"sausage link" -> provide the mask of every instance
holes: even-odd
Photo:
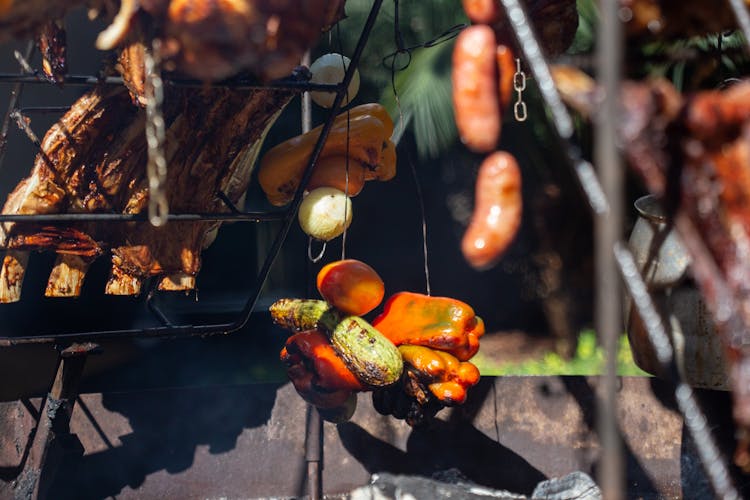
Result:
[[[463,7],[467,16],[473,23],[482,24],[493,24],[500,19],[500,8],[497,0],[463,0]]]
[[[497,146],[501,128],[501,121],[498,97],[496,51],[495,35],[490,27],[483,25],[475,25],[467,28],[458,36],[453,54],[452,78],[453,92],[453,102],[457,127],[461,140],[471,151],[482,153],[493,151]]]
[[[496,56],[498,72],[499,102],[501,116],[508,108],[513,98],[515,67],[515,55],[512,49],[508,46],[503,44],[498,44],[496,51]]]
[[[475,192],[475,207],[470,224],[462,239],[462,251],[465,258],[472,267],[479,270],[487,269],[495,265],[513,240],[520,226],[522,211],[521,180],[520,170],[515,159],[510,153],[499,151],[491,154],[483,161],[478,173]]]

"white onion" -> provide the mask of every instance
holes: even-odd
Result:
[[[330,53],[322,56],[312,63],[310,70],[312,74],[311,83],[322,84],[337,84],[343,81],[346,70],[349,66],[350,62],[349,58],[336,53]],[[328,108],[332,107],[336,94],[327,92],[316,92],[314,91],[310,93],[313,101],[317,104],[323,107]],[[343,97],[342,106],[347,105],[356,95],[359,89],[360,80],[359,73],[356,69],[348,87],[348,93]]]
[[[311,191],[301,203],[298,214],[298,220],[303,231],[308,235],[319,240],[328,241],[342,234],[349,226],[352,220],[352,206],[351,201],[343,191],[329,187],[321,187]]]

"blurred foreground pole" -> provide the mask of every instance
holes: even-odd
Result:
[[[617,356],[618,340],[622,330],[621,311],[621,287],[614,254],[614,246],[622,237],[624,177],[622,164],[617,149],[617,132],[623,41],[622,23],[619,17],[619,2],[615,0],[599,0],[600,20],[597,35],[597,78],[604,91],[603,97],[596,120],[594,151],[594,164],[598,166],[601,184],[609,205],[609,212],[595,216],[596,309],[595,314],[596,328],[606,355],[606,364],[599,396],[598,429],[601,442],[601,458],[598,481],[606,500],[618,500],[624,497],[625,487],[622,445],[618,428],[616,394],[618,389],[617,368]]]
[[[319,500],[322,495],[322,468],[323,458],[322,435],[323,431],[322,420],[317,409],[308,403],[306,417],[305,461],[307,465],[307,489],[310,500]],[[310,131],[312,127],[311,104],[311,97],[309,92],[303,92],[301,99],[301,106],[302,134]],[[301,64],[308,67],[311,65],[309,50],[302,58]],[[308,274],[307,278],[308,286],[312,278]],[[308,272],[311,264],[308,260]]]

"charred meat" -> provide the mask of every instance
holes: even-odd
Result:
[[[72,212],[115,212],[137,214],[148,210],[148,183],[145,172],[147,149],[144,131],[145,111],[133,105],[126,88],[96,88],[79,99],[74,105],[45,136],[30,176],[19,183],[6,202],[2,213],[34,214]],[[173,92],[165,102],[163,112],[167,128],[166,153],[169,171],[167,186],[170,208],[176,212],[215,212],[226,210],[219,192],[236,202],[244,195],[258,149],[267,129],[292,96],[288,92],[267,90],[253,91],[234,91],[208,88]],[[28,224],[3,224],[2,243],[11,250],[53,250],[62,256],[76,256],[88,263],[107,249],[111,249],[113,269],[107,292],[115,294],[138,294],[142,280],[155,276],[161,278],[160,287],[166,289],[191,289],[200,266],[200,252],[215,234],[216,222],[174,223],[157,229],[145,222],[120,225],[85,223],[69,227],[40,227]],[[5,282],[19,291],[24,259],[16,258],[0,269],[0,301],[18,300],[17,292],[1,290]],[[72,287],[54,281],[72,275],[60,269],[71,267],[71,258],[58,261],[47,290],[67,290]],[[80,280],[85,272],[72,273]]]
[[[131,42],[133,30],[147,33],[161,39],[161,52],[166,68],[205,81],[221,80],[246,70],[264,80],[286,77],[298,65],[302,55],[318,38],[322,32],[327,30],[343,16],[344,0],[290,0],[275,2],[260,0],[228,0],[221,2],[201,0],[157,0],[138,2],[127,0],[122,2],[120,12],[113,23],[97,40],[97,46],[102,49],[110,49]],[[139,39],[148,45],[146,36]]]

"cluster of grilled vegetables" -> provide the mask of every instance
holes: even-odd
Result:
[[[306,187],[308,193],[300,206],[299,221],[304,232],[317,240],[328,241],[342,234],[351,222],[352,212],[350,198],[359,194],[364,187],[365,182],[373,180],[388,181],[396,175],[396,146],[390,139],[394,125],[386,109],[377,102],[356,106],[339,114],[335,119]],[[270,149],[261,159],[258,174],[258,180],[269,202],[276,206],[283,206],[291,202],[302,180],[308,163],[322,128],[320,125],[306,133],[289,139]]]
[[[462,404],[466,400],[468,388],[479,381],[479,371],[469,360],[479,350],[479,339],[484,333],[484,324],[470,306],[458,300],[409,292],[396,293],[387,300],[381,313],[370,323],[361,317],[375,309],[384,297],[384,283],[376,271],[361,261],[349,259],[330,263],[322,268],[317,277],[317,288],[324,300],[308,299],[280,299],[269,308],[274,322],[294,333],[287,340],[279,358],[287,365],[287,373],[299,394],[308,402],[318,407],[323,417],[334,422],[346,421],[356,410],[356,392],[371,391],[375,408],[381,413],[404,419],[411,425],[418,425],[444,407]]]

